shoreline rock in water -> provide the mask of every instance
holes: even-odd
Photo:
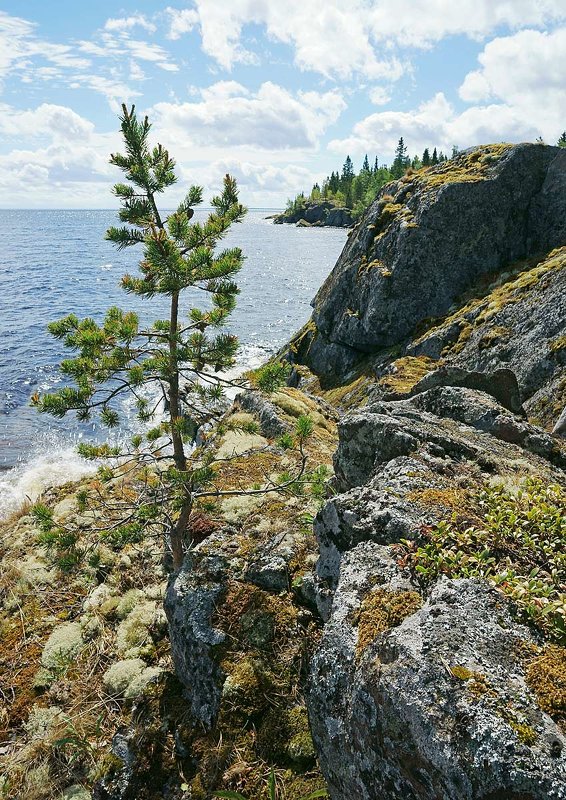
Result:
[[[336,207],[333,203],[326,201],[318,203],[311,203],[293,212],[285,212],[274,217],[274,224],[295,224],[299,227],[352,227],[354,220],[349,209],[340,207]]]

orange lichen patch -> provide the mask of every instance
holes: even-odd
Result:
[[[416,490],[411,492],[407,495],[407,499],[426,507],[437,507],[451,511],[458,514],[464,514],[469,518],[470,514],[473,510],[473,499],[469,491],[456,487],[431,487],[431,488]]]
[[[376,638],[380,634],[393,627],[400,625],[405,618],[413,614],[422,607],[422,597],[415,591],[390,591],[378,589],[369,593],[364,599],[360,608],[358,619],[358,640],[356,648],[356,654],[358,659],[363,652]]]

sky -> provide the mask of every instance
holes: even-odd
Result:
[[[121,150],[118,115],[122,103],[132,104],[152,122],[152,139],[161,142],[177,160],[179,182],[166,201],[180,199],[189,184],[204,185],[207,197],[217,190],[226,171],[237,177],[242,201],[250,207],[276,207],[341,166],[349,154],[357,171],[365,155],[390,164],[400,135],[413,156],[428,146],[450,151],[492,141],[533,141],[539,137],[553,145],[566,127],[566,0],[282,0],[171,0],[172,5],[154,0],[0,0],[0,208],[111,208],[117,205],[109,189],[121,177],[108,162],[109,153]]]

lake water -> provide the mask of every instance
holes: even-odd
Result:
[[[116,221],[116,211],[78,211],[0,210],[0,519],[16,507],[27,495],[33,499],[46,484],[76,479],[91,467],[73,452],[78,440],[97,437],[95,425],[79,425],[71,414],[61,421],[42,415],[28,405],[31,393],[49,391],[62,383],[57,366],[61,359],[71,354],[45,330],[48,322],[70,313],[100,321],[111,304],[137,311],[142,319],[166,318],[167,301],[159,298],[149,301],[124,293],[118,285],[122,273],[134,271],[142,250],[135,248],[119,253],[103,238],[105,230]],[[310,301],[333,266],[345,242],[347,233],[340,229],[303,229],[288,225],[276,225],[264,218],[273,211],[253,210],[225,239],[226,246],[240,246],[247,259],[238,279],[241,292],[229,329],[238,335],[241,345],[239,361],[242,367],[257,366],[286,341],[310,316]],[[187,293],[184,306],[188,309],[194,299]]]

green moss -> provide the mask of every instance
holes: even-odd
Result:
[[[416,384],[420,380],[433,369],[438,368],[442,363],[425,356],[416,357],[410,356],[405,356],[394,361],[390,367],[391,372],[380,379],[379,383],[386,391],[401,394],[408,393]]]
[[[527,666],[526,675],[527,684],[534,693],[541,709],[563,725],[566,723],[566,648],[548,644]]]
[[[292,763],[305,769],[314,765],[316,756],[309,725],[306,706],[301,705],[288,709],[272,709],[264,718],[258,728],[258,746],[260,754],[269,763],[287,764]]]
[[[512,721],[514,722],[510,722],[510,726],[516,733],[520,741],[525,744],[530,746],[536,743],[538,735],[534,729],[529,724]]]
[[[393,627],[400,625],[405,618],[415,613],[422,605],[422,597],[414,591],[390,591],[378,589],[371,592],[363,599],[358,616],[358,638],[356,653],[358,659],[363,652],[376,638],[380,634]]]
[[[457,354],[461,352],[475,330],[489,322],[502,309],[511,304],[519,302],[547,276],[566,268],[566,246],[552,251],[541,262],[534,259],[524,260],[508,267],[504,273],[500,272],[494,275],[484,277],[480,285],[471,290],[462,300],[462,306],[456,311],[439,320],[428,322],[428,328],[425,333],[420,332],[414,344],[419,344],[433,334],[441,336],[455,324],[460,325],[460,333],[457,340],[447,345],[442,355]],[[503,327],[494,327],[491,332],[487,331],[484,346],[491,346],[497,341],[509,338],[513,332]]]

